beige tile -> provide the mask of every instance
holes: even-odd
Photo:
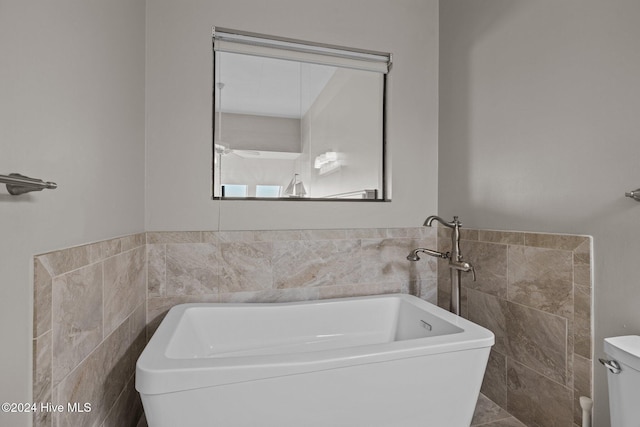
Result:
[[[414,229],[406,228],[387,228],[386,231],[386,237],[389,238],[411,238],[415,237],[415,233]]]
[[[227,303],[277,303],[315,300],[319,299],[319,288],[291,288],[287,289],[273,289],[261,291],[220,293],[220,302]]]
[[[104,260],[104,336],[108,335],[130,315],[136,307],[143,303],[146,297],[146,284],[145,247],[139,247]]]
[[[509,246],[508,259],[508,274],[509,278],[508,289],[508,299],[512,301],[554,314],[569,318],[573,315],[573,272],[572,253],[567,251],[521,246]]]
[[[135,371],[135,365],[147,342],[146,331],[146,301],[137,307],[128,319],[129,325],[130,346],[129,351],[131,353],[132,371]]]
[[[33,401],[38,405],[42,402],[50,402],[52,399],[52,347],[52,332],[50,331],[33,340]],[[35,427],[52,426],[52,418],[50,413],[46,411],[39,411],[33,414],[33,423]]]
[[[591,239],[587,238],[586,240],[574,249],[574,263],[581,264],[589,266],[591,263]]]
[[[138,234],[133,234],[126,236],[120,237],[121,243],[121,249],[123,252],[146,245],[146,237],[145,233],[136,233]],[[107,257],[105,254],[105,258]]]
[[[148,427],[148,424],[144,412],[135,427]]]
[[[488,360],[483,381],[481,388],[481,392],[494,402],[504,408],[507,406],[507,397],[506,356],[492,349]]]
[[[45,411],[36,411],[38,412],[33,412],[32,417],[32,423],[33,427],[53,427],[53,417],[51,412]],[[50,397],[47,402],[51,401]]]
[[[460,231],[460,236],[461,240],[467,240],[471,241],[478,240],[479,236],[479,231],[474,229],[469,229],[461,228]],[[450,236],[451,230],[450,229],[446,229],[449,233],[447,235],[450,240]]]
[[[565,384],[567,377],[567,323],[566,319],[510,302],[508,302],[506,316],[507,344],[507,356],[512,357],[516,360],[539,373],[560,383]]]
[[[477,401],[476,407],[471,424],[472,426],[477,425],[484,425],[488,423],[506,419],[512,417],[509,413],[494,402],[482,394],[480,394]]]
[[[219,252],[217,245],[201,243],[191,244],[166,244],[166,282],[165,287],[167,296],[216,294],[218,292]]]
[[[106,258],[117,255],[122,252],[122,238],[113,238],[115,239],[110,239],[102,242],[103,252],[103,257]]]
[[[507,375],[508,379],[508,390],[507,411],[526,424],[531,426],[562,427],[571,426],[573,421],[572,412],[572,394],[571,390],[519,364],[508,359]]]
[[[437,267],[437,280],[438,292],[437,296],[438,306],[444,308],[448,310],[450,305],[451,287],[450,270],[448,266],[448,260],[439,259],[436,261]],[[439,241],[438,248],[439,251],[443,251],[442,246]]]
[[[301,230],[261,230],[259,231],[254,231],[256,241],[272,242],[273,241],[280,241],[301,240]]]
[[[68,402],[82,404],[91,403],[91,412],[74,413],[66,411],[60,414],[58,420],[58,427],[72,427],[84,425],[100,425],[109,412],[128,381],[133,376],[132,365],[128,351],[129,345],[129,324],[125,322],[110,335],[72,372],[60,383],[57,389],[57,403],[66,406]]]
[[[435,228],[438,240],[449,241],[450,243],[451,239],[451,229],[438,224]],[[472,240],[477,240],[475,239],[469,239]],[[434,228],[435,227],[430,227],[430,228]]]
[[[443,244],[447,246],[447,250],[450,250],[452,246],[452,239],[454,235],[453,229],[446,227],[442,226],[438,223],[437,230],[437,236],[439,244]],[[479,231],[480,230],[474,229],[461,228],[459,229],[460,233],[460,242],[469,241],[478,241]]]
[[[461,240],[467,240],[474,241],[478,240],[479,231],[475,229],[471,229],[460,227],[460,236]],[[451,243],[452,233],[452,229],[441,225],[438,223],[436,227],[438,239],[447,240]]]
[[[166,296],[166,245],[162,244],[149,244],[146,246],[147,250],[147,276],[148,296]]]
[[[363,239],[361,244],[362,250],[362,283],[384,283],[395,282],[408,283],[413,280],[420,280],[435,277],[437,266],[435,258],[428,256],[421,257],[421,260],[416,262],[408,261],[406,257],[412,250],[425,245],[425,240],[396,238],[392,239]]]
[[[425,227],[423,226],[418,228],[418,232],[421,237],[425,237],[432,238],[437,240],[438,238],[438,231],[436,228],[430,227]]]
[[[190,231],[186,232],[146,232],[146,244],[164,244],[191,243],[202,243],[202,233],[199,231]]]
[[[410,291],[409,294],[415,295],[424,300],[433,304],[437,305],[437,280],[435,277],[412,281],[409,284],[410,289],[414,289],[414,292]]]
[[[442,279],[442,275],[446,274],[448,276],[450,271],[444,270],[444,274],[440,269],[438,272],[438,282],[437,301],[437,305],[443,309],[450,310],[451,306],[451,284],[449,279],[446,280]],[[468,311],[467,313],[464,318],[468,318]],[[460,290],[464,289],[468,289],[463,287]]]
[[[234,242],[230,243],[221,243],[220,248],[221,258],[219,276],[219,288],[221,293],[232,292],[241,292],[267,290],[273,288],[273,269],[272,265],[273,249],[273,243],[267,242]]]
[[[255,231],[221,231],[216,233],[216,239],[214,239],[207,233],[204,234],[207,243],[239,242],[253,242],[257,240]],[[215,241],[217,238],[217,242]]]
[[[574,382],[574,365],[573,367],[574,359],[574,328],[573,324],[574,322],[570,319],[568,319],[567,324],[567,354],[566,358],[567,364],[567,374],[566,379],[564,383],[567,387],[572,387]]]
[[[279,289],[286,288],[326,286],[357,283],[361,281],[361,264],[362,260],[359,240],[304,240],[289,242],[274,242],[273,264],[274,282],[274,287]]]
[[[438,242],[436,236],[423,235],[423,236],[411,239],[412,244],[417,245],[415,246],[422,247],[432,249],[438,249]],[[433,258],[429,256],[424,257],[429,261],[435,261],[441,258]]]
[[[374,228],[364,228],[360,229],[346,229],[346,238],[353,239],[379,239],[386,238],[387,234],[386,229]]]
[[[305,240],[324,240],[347,239],[347,229],[319,229],[317,230],[300,230],[300,239]]]
[[[583,287],[590,288],[592,287],[591,273],[590,265],[586,264],[573,263],[573,275],[574,285]]]
[[[98,242],[94,245],[101,248],[101,256],[93,261],[99,261],[119,254],[126,251],[142,246],[146,245],[146,238],[145,233],[136,233],[138,234],[133,234]]]
[[[33,333],[33,337],[38,337],[52,328],[52,316],[51,312],[52,304],[52,279],[48,272],[44,267],[37,256],[34,261],[34,298],[33,305],[34,315],[33,324],[34,328]]]
[[[385,294],[398,293],[402,293],[402,284],[398,283],[382,283],[378,284],[356,284],[348,285],[328,286],[319,288],[319,298],[322,299],[338,298],[353,297]]]
[[[460,314],[463,318],[468,319],[469,319],[468,303],[468,288],[463,286],[461,286],[460,291]]]
[[[572,251],[589,240],[589,237],[583,236],[560,234],[527,233],[525,233],[525,245],[528,246]]]
[[[53,335],[53,383],[56,384],[85,358],[103,339],[103,305],[102,264],[94,264],[57,277],[53,281],[52,305],[53,323],[52,327]]]
[[[371,293],[380,294],[404,293],[406,293],[406,289],[404,288],[404,284],[390,283],[380,283],[375,285]]]
[[[507,338],[507,319],[508,309],[506,301],[485,293],[468,289],[467,294],[468,314],[469,320],[490,330],[495,334],[495,343],[492,349],[502,354],[506,354],[508,345]]]
[[[461,243],[461,251],[463,255],[463,259],[469,262],[474,266],[476,274],[476,282],[473,281],[473,275],[470,273],[462,273],[461,278],[461,283],[468,288],[478,290],[502,298],[506,298],[507,292],[507,245],[491,243],[470,241],[465,241]]]
[[[593,397],[592,384],[592,361],[578,355],[574,355],[574,394],[574,412],[573,410],[574,418],[574,422],[580,426],[582,423],[582,410],[579,401],[580,396]]]
[[[220,237],[220,232],[214,231],[202,231],[201,233],[202,243],[205,243],[218,244],[221,242]]]
[[[502,419],[482,424],[472,424],[472,427],[525,427],[527,426],[514,417],[509,417]]]
[[[40,261],[51,277],[55,277],[99,261],[102,259],[102,245],[98,243],[85,245],[60,250],[37,256]]]
[[[524,233],[518,232],[507,231],[485,230],[478,230],[478,240],[485,242],[506,244],[513,245],[524,245]]]
[[[108,414],[102,426],[103,427],[132,427],[136,425],[143,414],[143,408],[140,396],[135,389],[135,380],[133,376],[127,383],[125,387]]]
[[[450,295],[449,291],[443,292],[442,289],[438,289],[437,300],[437,306],[446,310],[450,310]]]
[[[326,251],[322,246],[328,246],[311,241],[306,240],[300,241],[274,244],[273,263],[274,287],[278,289],[304,287],[329,286],[334,284],[324,268],[324,261],[323,257]]]
[[[405,227],[401,228],[387,228],[386,238],[409,238],[418,239],[424,237],[423,229],[427,230],[427,229],[435,231],[430,227]]]
[[[592,314],[591,299],[591,287],[574,286],[574,309],[573,326],[574,352],[579,355],[586,358],[590,358],[592,351],[592,341],[591,318]]]
[[[355,284],[345,285],[326,286],[318,288],[319,299],[344,298],[361,296],[374,294],[375,293],[371,290],[375,288],[375,285]],[[399,283],[397,287],[400,287]]]

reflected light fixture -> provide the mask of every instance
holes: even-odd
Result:
[[[294,174],[293,178],[285,189],[284,194],[290,197],[304,197],[307,193],[303,183],[299,178],[299,174]]]
[[[328,151],[317,156],[316,157],[314,163],[314,168],[319,170],[319,175],[324,175],[339,170],[341,165],[338,159],[338,153],[333,151]]]

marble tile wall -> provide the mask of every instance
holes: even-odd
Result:
[[[35,256],[34,262],[33,401],[65,405],[69,402],[91,403],[92,411],[74,414],[38,412],[34,417],[34,426],[68,426],[83,425],[114,426],[134,425],[142,410],[133,379],[136,358],[170,306],[185,302],[268,302],[305,300],[396,292],[413,293],[447,308],[449,301],[449,274],[445,264],[428,257],[415,264],[404,259],[414,247],[449,249],[448,229],[435,229],[421,228],[332,230],[148,232]],[[591,243],[589,237],[463,229],[462,246],[464,257],[476,266],[477,282],[463,274],[463,316],[494,331],[496,338],[482,388],[483,393],[529,426],[580,425],[579,395],[592,396],[591,277]]]
[[[482,388],[484,394],[528,426],[581,426],[580,396],[592,396],[591,265],[591,239],[585,236],[544,234],[462,229],[461,250],[465,259],[475,266],[478,281],[473,282],[470,274],[462,274],[462,315],[494,332],[496,339],[489,361]],[[448,309],[450,297],[450,279],[446,261],[438,261],[438,304]],[[438,248],[443,251],[449,250],[451,246],[449,230],[442,227],[438,229]]]
[[[148,315],[149,333],[153,332],[169,308],[179,303],[192,302],[269,302],[311,300],[338,297],[398,292],[419,294],[424,299],[436,302],[436,262],[428,259],[418,263],[407,261],[406,257],[412,249],[422,246],[436,247],[436,231],[423,228],[259,231],[191,232],[147,232],[148,285]]]
[[[141,403],[134,388],[135,363],[146,342],[146,247],[144,233],[61,250],[35,256],[34,261],[33,402],[64,406],[64,412],[36,411],[33,421],[33,426],[135,426],[142,413]],[[68,410],[68,403],[80,405],[84,411],[72,412]],[[90,404],[90,410],[84,410],[84,403]]]
[[[35,402],[49,402],[66,405],[70,402],[91,403],[91,412],[73,414],[38,412],[34,418],[34,426],[134,426],[143,411],[134,384],[135,363],[146,342],[170,307],[183,302],[268,302],[306,300],[398,292],[417,294],[435,304],[437,288],[437,263],[427,257],[418,263],[407,261],[406,257],[414,247],[436,247],[436,230],[421,228],[209,232],[148,232],[35,256],[34,265],[33,397]]]

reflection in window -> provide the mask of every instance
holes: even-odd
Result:
[[[278,185],[256,185],[256,197],[277,198],[281,196],[282,186]]]
[[[345,199],[344,194],[358,194],[350,198],[377,200],[390,200],[386,187],[384,156],[384,97],[386,77],[391,61],[391,54],[337,47],[219,28],[214,29],[214,176],[213,197],[324,199],[328,200]],[[245,183],[247,188],[245,197],[221,188],[223,182]],[[285,190],[293,177],[305,191],[292,193]]]
[[[225,184],[223,184],[223,193],[225,197],[247,197],[247,185]]]

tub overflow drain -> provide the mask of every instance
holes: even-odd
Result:
[[[423,320],[420,320],[421,324],[422,327],[429,331],[433,330],[432,329],[432,325],[427,322]]]

